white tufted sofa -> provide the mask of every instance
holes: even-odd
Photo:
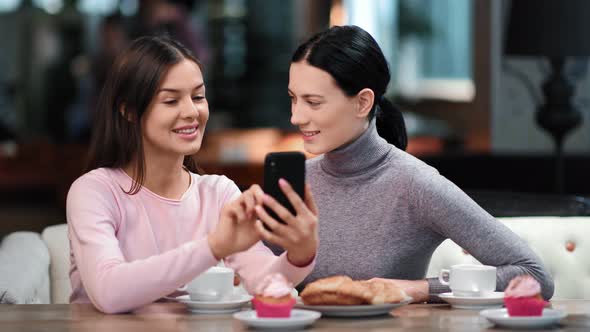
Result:
[[[497,218],[518,235],[523,238],[538,255],[554,278],[555,286],[555,291],[553,299],[590,299],[590,217],[510,217],[512,218]],[[480,263],[450,240],[445,240],[434,253],[427,272],[427,277],[436,277],[441,269],[450,267],[451,265],[465,263]]]
[[[497,219],[524,239],[540,257],[554,278],[555,284],[555,290],[554,299],[576,299],[581,298],[590,299],[590,226],[590,217],[515,217]],[[42,233],[38,241],[30,234],[18,234],[18,243],[22,242],[23,236],[45,244],[49,258],[49,271],[45,267],[41,272],[34,294],[50,294],[41,296],[35,295],[34,303],[67,303],[71,289],[69,281],[69,242],[67,236],[67,224],[47,227]],[[454,264],[469,263],[479,263],[451,240],[446,240],[437,248],[431,260],[427,274],[428,277],[435,277],[442,268],[447,268]],[[0,251],[6,251],[5,245],[0,247]],[[28,279],[34,280],[26,270]],[[4,253],[0,252],[0,261]],[[49,277],[49,283],[44,281]],[[36,253],[37,258],[41,253]]]
[[[0,303],[25,304],[68,303],[71,289],[69,279],[69,242],[67,236],[67,224],[46,227],[41,234],[27,231],[14,232],[5,236],[0,243]]]

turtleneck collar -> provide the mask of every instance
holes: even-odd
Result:
[[[324,154],[320,162],[322,168],[328,173],[334,176],[353,176],[366,173],[372,168],[378,165],[384,160],[391,149],[391,145],[377,134],[375,119],[373,119],[364,133],[351,143]]]

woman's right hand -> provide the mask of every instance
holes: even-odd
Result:
[[[259,185],[252,185],[249,189],[245,191],[235,200],[224,206],[221,211],[218,224],[214,231],[208,237],[208,241],[213,255],[219,260],[224,258],[234,253],[246,250],[262,239],[255,226],[257,216],[254,209],[258,205],[262,205],[264,194]]]

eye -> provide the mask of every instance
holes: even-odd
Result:
[[[200,101],[205,99],[205,97],[201,95],[196,95],[198,96],[193,96],[192,99],[194,101]]]
[[[320,102],[308,101],[307,101],[310,106],[312,107],[316,107],[320,105],[321,104]]]
[[[173,105],[177,103],[177,100],[173,99],[174,100],[165,100],[163,103],[167,105]]]

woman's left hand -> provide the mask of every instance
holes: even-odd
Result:
[[[263,203],[272,210],[286,223],[281,223],[273,218],[260,206],[256,206],[256,212],[260,220],[258,220],[256,226],[261,236],[267,241],[282,247],[287,251],[287,258],[294,266],[305,266],[313,260],[316,254],[318,246],[318,232],[317,228],[318,218],[318,211],[311,192],[309,185],[305,184],[305,197],[303,201],[286,180],[280,179],[278,184],[296,211],[295,215],[269,195],[265,194],[263,199]],[[263,226],[262,221],[271,231],[269,231]]]
[[[422,303],[428,301],[429,295],[429,283],[425,280],[412,280],[392,279],[378,278],[374,278],[370,280],[377,280],[391,283],[401,289],[409,296],[413,298],[413,303]]]

